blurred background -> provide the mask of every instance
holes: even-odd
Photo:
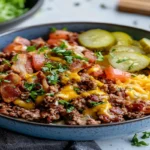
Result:
[[[121,12],[117,10],[119,2],[119,0],[43,0],[44,2],[41,8],[32,16],[25,20],[19,24],[16,25],[12,28],[15,28],[34,25],[39,24],[56,22],[60,22],[69,21],[69,22],[74,21],[89,21],[102,22],[113,23],[131,26],[137,27],[145,29],[150,30],[150,15],[143,15],[125,12]],[[149,13],[150,11],[150,7],[146,9],[148,9]],[[148,0],[141,0],[143,1],[147,1],[148,3]],[[131,1],[129,0],[122,0],[125,1]],[[137,1],[135,0],[130,0],[133,1]],[[31,0],[27,0],[25,1],[29,1]],[[149,4],[150,4],[150,0],[149,0]]]

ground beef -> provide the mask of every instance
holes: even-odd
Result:
[[[62,105],[54,105],[52,104],[48,110],[44,111],[41,112],[41,117],[42,119],[46,119],[48,124],[49,123],[50,123],[56,120],[59,120],[60,118],[60,113],[66,112],[66,111]]]
[[[83,73],[81,77],[81,83],[80,81],[79,86],[80,90],[92,90],[96,88],[96,83],[89,78],[91,77],[87,74]]]
[[[39,120],[40,118],[40,111],[39,109],[27,110],[23,108],[21,108],[17,106],[13,106],[8,104],[2,103],[0,103],[0,113],[5,115],[18,118],[22,118],[28,120]]]
[[[81,111],[85,109],[86,107],[86,102],[85,98],[75,98],[77,99],[73,99],[71,103],[77,110]]]

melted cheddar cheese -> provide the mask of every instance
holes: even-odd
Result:
[[[64,86],[59,93],[56,94],[56,96],[62,98],[63,100],[67,100],[68,101],[75,98],[79,97],[79,96],[74,90],[73,86],[71,85],[66,85],[68,86]]]
[[[78,72],[73,72],[67,71],[63,73],[61,78],[61,82],[65,84],[69,81],[74,80],[77,82],[78,82],[82,79],[81,78],[78,74]]]
[[[137,100],[141,99],[144,100],[150,100],[150,76],[140,75],[138,75],[129,79],[125,82],[123,83],[119,81],[117,81],[117,85],[120,87],[122,87],[126,89],[126,93],[130,98],[130,99],[134,101]]]
[[[110,103],[106,100],[105,100],[103,104],[100,104],[94,107],[85,109],[83,113],[84,115],[88,115],[94,118],[96,118],[96,114],[100,115],[103,114],[110,116],[109,109],[112,107]]]

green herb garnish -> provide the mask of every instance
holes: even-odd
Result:
[[[101,104],[104,104],[106,102],[97,102],[91,101],[90,104],[93,108],[94,107]]]
[[[97,61],[103,61],[104,59],[104,57],[101,52],[95,52],[95,54],[97,57]]]
[[[55,27],[51,27],[53,28],[50,28],[50,32],[52,33],[56,32],[57,29]]]
[[[64,106],[66,109],[67,113],[69,113],[73,111],[74,110],[74,106],[68,102],[64,100],[59,100],[58,103],[62,105],[64,105]]]
[[[149,144],[144,141],[139,141],[138,136],[137,138],[137,134],[135,134],[132,139],[131,142],[133,146],[138,146],[136,147],[144,146],[148,146]]]
[[[119,59],[115,62],[118,63],[122,63],[131,59],[127,58],[122,58],[124,59]]]
[[[46,46],[44,46],[38,49],[38,54],[43,53],[41,52],[45,52],[43,51],[50,49]]]
[[[54,94],[55,93],[47,93],[46,96],[52,96],[53,98]]]
[[[13,55],[12,61],[15,62],[18,60],[18,55],[17,53],[14,57]]]
[[[11,66],[10,62],[8,60],[4,60],[3,59],[2,64],[8,64],[6,65]]]
[[[36,47],[34,46],[28,46],[26,50],[29,52],[36,51]]]
[[[43,95],[45,92],[42,87],[41,84],[37,83],[36,84],[32,83],[25,82],[24,85],[25,89],[30,92],[30,98],[33,100],[35,100],[38,95]]]
[[[143,132],[143,136],[141,138],[143,139],[150,138],[150,132]]]
[[[73,88],[76,93],[79,93],[80,92],[80,88],[76,87]]]

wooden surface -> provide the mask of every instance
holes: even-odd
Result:
[[[120,0],[119,3],[119,7],[118,7],[120,11],[135,13],[137,13],[146,15],[150,16],[150,0]]]

